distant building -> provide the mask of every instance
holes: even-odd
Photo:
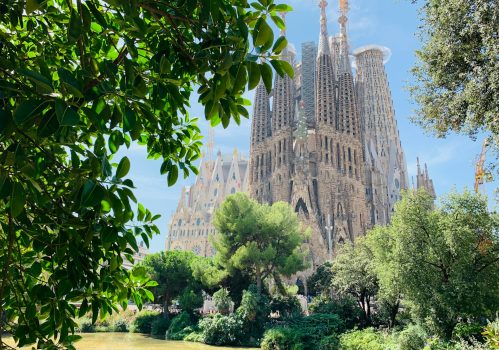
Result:
[[[128,260],[123,256],[123,266],[128,270],[132,269],[134,265],[136,265],[144,260],[145,257],[149,254],[149,250],[148,249],[145,245],[143,241],[141,241],[139,245],[139,251],[134,254],[133,257],[134,263],[133,263]]]
[[[180,250],[191,251],[200,256],[213,256],[215,252],[209,241],[209,236],[215,232],[212,222],[214,210],[218,208],[226,196],[239,192],[246,192],[248,187],[247,176],[248,160],[243,157],[235,149],[231,156],[223,155],[219,152],[214,160],[210,159],[213,145],[210,141],[208,147],[208,152],[201,160],[200,171],[193,186],[183,188],[176,211],[172,216],[169,225],[169,230],[166,242],[166,250]]]
[[[436,194],[432,179],[429,176],[427,165],[425,162],[424,166],[424,170],[421,170],[421,167],[419,162],[419,158],[417,158],[417,167],[416,186],[416,190],[424,189],[425,191],[433,197],[433,199],[436,199]]]

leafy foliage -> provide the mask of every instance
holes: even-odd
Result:
[[[217,307],[218,312],[222,314],[223,315],[229,315],[232,302],[232,301],[230,297],[229,292],[227,289],[223,288],[213,294],[213,299],[216,309]]]
[[[414,119],[427,129],[442,137],[452,131],[475,136],[481,131],[490,136],[491,144],[499,157],[499,63],[497,58],[499,53],[499,43],[497,39],[497,29],[499,25],[499,9],[495,0],[474,1],[470,0],[425,0],[422,9],[422,17],[421,38],[424,44],[417,54],[419,60],[413,70],[417,82],[412,88],[412,93],[419,106],[418,115]]]
[[[155,318],[151,324],[151,332],[150,334],[154,337],[161,339],[165,339],[165,334],[168,329],[170,325],[170,319],[163,316],[158,316],[160,317]]]
[[[336,314],[342,321],[344,323],[345,329],[353,329],[354,327],[358,327],[362,324],[363,316],[363,311],[353,297],[349,295],[342,296],[336,296],[332,298],[325,297],[323,296],[314,298],[308,309],[314,314]]]
[[[297,297],[293,295],[289,296],[276,295],[271,298],[270,303],[270,310],[273,312],[279,312],[281,318],[287,319],[288,318],[299,317],[302,313],[301,305]]]
[[[251,285],[249,289],[244,291],[241,301],[241,304],[236,311],[236,314],[243,320],[245,329],[245,336],[248,340],[249,338],[260,339],[264,332],[265,326],[268,321],[270,314],[269,300],[267,296],[259,292],[258,291],[256,285]]]
[[[235,270],[243,270],[251,274],[256,280],[258,292],[262,291],[262,282],[270,276],[279,275],[289,276],[306,268],[305,255],[300,249],[305,237],[300,230],[300,225],[298,217],[287,203],[281,202],[274,203],[272,206],[259,204],[241,192],[227,197],[220,207],[215,213],[214,224],[218,232],[212,241],[217,250],[216,261],[230,274]]]
[[[192,332],[192,327],[195,323],[192,317],[189,313],[183,311],[174,317],[171,322],[165,337],[168,340],[183,340],[185,336],[186,336]]]
[[[289,326],[299,335],[304,350],[312,350],[319,349],[322,340],[328,337],[332,337],[336,338],[337,336],[345,331],[345,325],[338,315],[332,314],[314,314],[310,316],[292,319],[288,322]],[[329,339],[327,344],[333,344],[336,342]]]
[[[178,300],[180,308],[184,311],[189,313],[193,313],[197,309],[202,307],[204,301],[202,293],[198,290],[197,292],[192,289],[186,289],[180,296]]]
[[[298,334],[293,329],[285,327],[276,327],[266,331],[262,340],[261,346],[262,350],[303,350],[303,344],[301,344]]]
[[[354,331],[343,334],[340,338],[340,348],[343,350],[385,350],[385,342],[383,336],[375,331],[373,328],[366,328],[368,329]]]
[[[497,319],[493,322],[489,322],[487,326],[485,328],[482,334],[486,340],[486,343],[493,349],[499,349],[499,319]]]
[[[340,247],[332,266],[333,276],[333,285],[338,293],[344,295],[350,295],[355,298],[362,309],[365,323],[371,324],[371,302],[378,290],[378,280],[373,268],[372,253],[365,243],[364,238],[358,238],[354,245],[347,243]]]
[[[238,314],[235,314],[227,316],[219,314],[215,314],[214,316],[205,318],[200,322],[199,327],[201,328],[203,336],[203,340],[206,344],[215,345],[240,345],[243,338],[244,330],[244,322]]]
[[[286,43],[284,38],[275,38],[268,21],[284,27],[276,12],[290,10],[290,6],[274,4],[272,0],[263,0],[250,4],[243,0],[104,1],[12,0],[0,4],[0,266],[2,278],[0,282],[0,337],[4,330],[12,333],[19,346],[37,342],[37,347],[55,347],[54,338],[63,347],[72,347],[75,318],[91,311],[95,320],[117,310],[116,306],[132,300],[139,306],[153,295],[145,288],[152,286],[139,269],[132,273],[122,268],[123,256],[131,261],[139,236],[147,244],[153,233],[160,231],[153,223],[157,218],[140,204],[135,204],[134,183],[126,177],[132,165],[127,157],[112,159],[118,151],[134,142],[146,147],[149,158],[164,159],[159,172],[166,175],[168,185],[196,170],[193,163],[199,156],[201,136],[195,120],[186,113],[195,88],[212,126],[221,123],[225,127],[233,120],[238,124],[241,116],[248,117],[244,92],[255,87],[262,77],[268,88],[273,74],[271,64],[281,74],[292,74],[292,67],[277,58]],[[73,302],[82,303],[78,311]]]
[[[157,282],[158,285],[152,289],[156,301],[163,303],[163,312],[168,313],[168,309],[173,299],[182,295],[182,293],[189,293],[200,294],[201,290],[201,284],[194,278],[191,266],[197,258],[195,254],[191,252],[179,251],[163,251],[161,252],[147,255],[141,263],[135,269],[145,269],[150,277]],[[191,310],[195,308],[199,301],[190,300],[195,304],[189,304],[188,295],[185,295],[184,302],[184,306]]]
[[[415,193],[408,193],[398,204],[390,226],[378,229],[377,235],[381,235],[385,241],[393,242],[386,246],[391,247],[389,254],[391,262],[384,265],[385,273],[390,274],[390,278],[380,280],[382,285],[388,281],[394,281],[410,305],[414,317],[422,323],[428,321],[438,335],[446,339],[450,339],[454,327],[460,319],[471,319],[478,317],[493,317],[495,312],[499,307],[499,222],[497,214],[488,211],[486,199],[465,191],[461,194],[453,193],[441,200],[441,205],[435,208],[431,197],[423,191]]]
[[[332,280],[333,276],[332,269],[332,263],[329,261],[319,266],[318,266],[314,273],[307,279],[308,293],[315,296],[322,295],[331,295],[332,291]]]
[[[155,311],[152,311],[144,310],[140,312],[139,313],[133,323],[134,327],[134,331],[138,333],[151,334],[151,329],[153,322],[157,319],[162,317],[160,313]]]

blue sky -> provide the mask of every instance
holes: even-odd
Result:
[[[481,138],[475,142],[464,136],[450,136],[445,139],[437,139],[430,135],[425,134],[421,128],[410,122],[409,118],[413,115],[415,107],[412,103],[406,88],[412,80],[410,70],[415,60],[414,51],[421,45],[415,34],[419,24],[417,7],[408,0],[350,0],[349,38],[352,49],[369,44],[376,44],[389,47],[393,53],[386,67],[395,107],[401,138],[407,161],[409,176],[414,176],[416,169],[416,157],[427,164],[438,195],[444,194],[455,188],[459,190],[473,187],[474,179],[474,165],[481,148]],[[153,253],[164,249],[168,222],[177,205],[181,187],[192,183],[194,178],[182,179],[172,187],[167,186],[166,177],[159,174],[161,162],[147,159],[145,151],[138,146],[133,146],[126,152],[131,161],[132,166],[129,177],[133,179],[137,188],[135,192],[138,200],[154,213],[162,214],[162,218],[157,221],[161,234],[153,238],[150,248]],[[300,51],[301,42],[312,41],[318,42],[319,26],[319,13],[318,0],[285,0],[295,8],[287,17],[287,39]],[[235,146],[246,156],[249,152],[250,120],[242,120],[240,127],[234,124],[225,130],[220,126],[215,129],[215,151],[219,149],[224,153],[231,153]],[[338,31],[337,19],[338,15],[339,1],[330,0],[328,8],[328,30],[330,35]],[[193,100],[190,114],[202,119],[203,109]],[[499,186],[497,182],[484,185],[484,190],[492,197],[493,190]],[[204,134],[207,135],[208,125],[204,120],[200,125]],[[253,100],[253,94],[249,93],[247,97]]]

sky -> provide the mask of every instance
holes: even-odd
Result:
[[[430,176],[433,179],[437,195],[443,195],[454,189],[461,191],[465,188],[473,189],[475,164],[483,139],[479,138],[475,142],[464,136],[453,135],[440,140],[424,132],[421,128],[410,121],[417,106],[413,104],[407,89],[413,79],[410,70],[415,61],[415,52],[421,44],[416,34],[419,24],[418,8],[408,0],[350,0],[349,29],[350,46],[352,50],[365,45],[374,44],[389,47],[392,53],[390,61],[385,65],[391,90],[403,148],[406,156],[409,178],[416,174],[416,158],[419,157],[421,163],[427,163]],[[156,223],[162,233],[153,238],[150,245],[151,253],[164,250],[169,220],[176,208],[182,187],[194,183],[195,177],[180,180],[172,187],[167,186],[166,176],[160,175],[161,161],[147,160],[145,150],[135,144],[125,154],[130,158],[132,166],[129,176],[134,182],[136,187],[135,193],[139,202],[154,213],[163,215]],[[301,43],[308,41],[318,42],[319,32],[319,13],[318,0],[284,0],[295,9],[286,16],[287,27],[286,34],[289,42],[297,48],[299,60]],[[234,123],[224,130],[221,125],[215,128],[215,152],[231,153],[235,147],[244,155],[249,155],[250,126],[252,121],[243,119],[239,127]],[[330,0],[327,12],[328,18],[328,30],[330,35],[338,32],[339,0]],[[208,135],[209,126],[203,119],[203,109],[193,97],[191,105],[190,115],[201,119],[200,127],[204,135]],[[499,181],[483,185],[482,191],[492,198],[494,189],[499,187]],[[492,208],[497,209],[497,203],[490,199],[489,203]],[[253,101],[253,93],[249,92],[246,97]]]

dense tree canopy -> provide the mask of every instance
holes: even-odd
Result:
[[[371,324],[371,316],[372,302],[378,290],[378,280],[373,267],[373,260],[372,253],[365,243],[364,238],[358,238],[355,242],[355,244],[347,243],[341,246],[333,262],[332,269],[333,276],[332,283],[336,292],[354,297],[363,312],[364,320],[366,324]]]
[[[168,312],[168,308],[171,304],[172,299],[179,297],[185,292],[201,292],[202,283],[194,277],[192,267],[196,260],[201,259],[191,252],[179,251],[168,251],[147,255],[141,263],[134,267],[134,270],[145,269],[152,280],[156,281],[158,285],[152,289],[155,302],[162,304],[166,315]]]
[[[425,192],[409,193],[397,204],[395,213],[389,226],[376,229],[367,236],[374,235],[373,240],[389,242],[384,246],[385,254],[375,253],[375,260],[379,259],[378,272],[383,271],[380,275],[381,288],[396,294],[401,293],[410,306],[416,320],[423,322],[430,321],[430,325],[443,337],[449,339],[455,326],[459,320],[475,320],[480,317],[494,318],[494,314],[499,308],[499,219],[497,214],[488,211],[486,199],[468,192],[461,194],[454,193],[443,199],[440,206],[434,208],[433,199]]]
[[[441,137],[452,131],[474,136],[482,132],[490,137],[495,156],[499,157],[499,44],[498,36],[499,20],[499,8],[496,0],[424,0],[421,11],[423,23],[420,34],[424,47],[417,51],[418,61],[413,70],[417,82],[412,86],[412,93],[419,106],[418,114],[414,119],[428,130]]]
[[[135,1],[97,0],[13,0],[0,3],[0,272],[0,337],[5,330],[13,334],[19,345],[37,342],[37,347],[70,346],[75,325],[74,316],[92,311],[94,317],[103,316],[132,299],[140,306],[142,297],[149,296],[146,287],[150,283],[137,269],[135,275],[122,268],[123,256],[131,257],[137,249],[136,236],[147,242],[152,234],[158,230],[153,221],[157,218],[141,205],[135,205],[132,180],[125,178],[131,166],[129,158],[112,159],[119,149],[134,142],[144,146],[150,158],[162,158],[161,174],[167,174],[168,185],[175,183],[180,172],[185,176],[195,169],[192,163],[198,158],[201,136],[195,121],[187,112],[191,95],[197,90],[199,101],[205,108],[205,116],[214,125],[221,123],[225,126],[248,115],[242,95],[247,89],[253,89],[262,79],[270,91],[273,67],[279,74],[293,74],[290,65],[276,58],[287,43],[283,36],[276,40],[269,24],[284,25],[277,12],[290,10],[288,6],[274,4],[272,0],[260,0],[249,5],[245,0],[142,0]],[[73,302],[81,303],[79,311]]]
[[[306,238],[306,233],[301,229],[299,219],[288,203],[278,202],[270,206],[266,204],[262,205],[251,199],[246,194],[238,193],[227,197],[215,214],[214,222],[217,232],[212,241],[217,250],[215,259],[230,275],[234,269],[249,272],[256,280],[258,292],[262,291],[262,282],[269,277],[273,277],[278,284],[280,275],[289,276],[306,268],[305,253],[300,250]]]

